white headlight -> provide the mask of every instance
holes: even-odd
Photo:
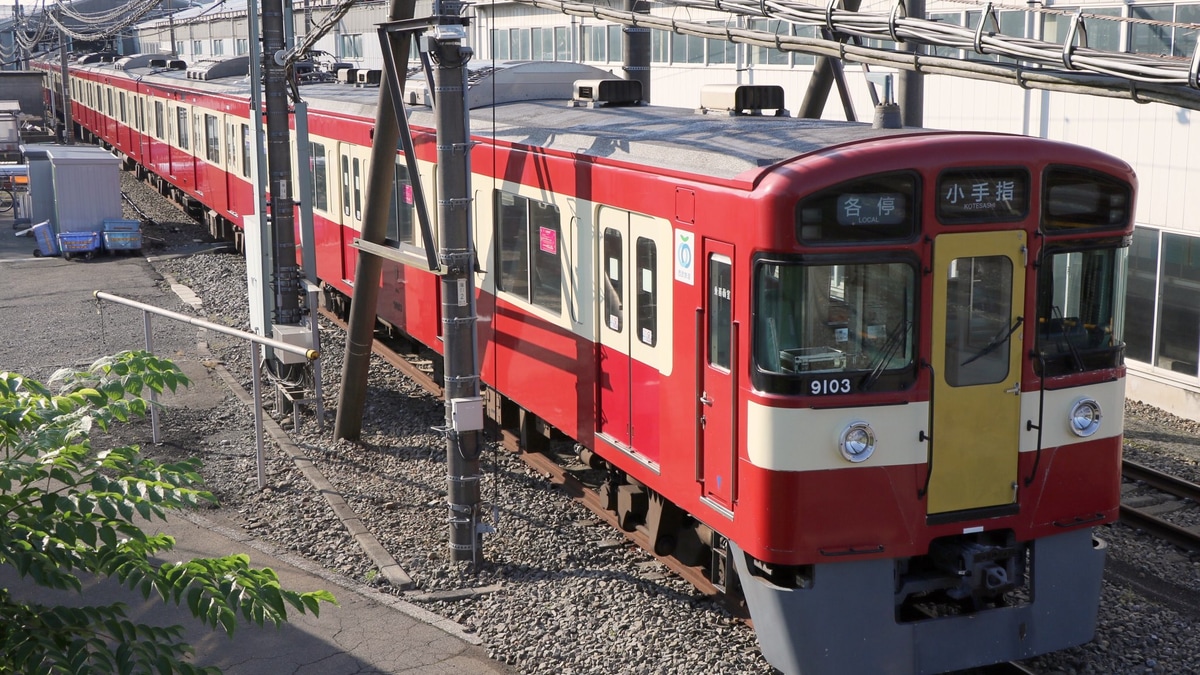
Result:
[[[1094,434],[1100,428],[1102,413],[1099,403],[1091,398],[1082,398],[1074,403],[1071,410],[1069,420],[1072,432],[1081,437],[1088,437]]]
[[[864,461],[872,455],[876,445],[876,435],[868,423],[861,421],[857,421],[849,424],[841,433],[839,439],[839,448],[844,458],[855,463]]]

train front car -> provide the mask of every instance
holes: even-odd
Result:
[[[1135,176],[1121,161],[1080,147],[1022,137],[948,133],[896,136],[840,146],[788,162],[759,187],[773,198],[774,248],[756,252],[750,266],[750,384],[742,419],[745,447],[737,480],[738,532],[729,545],[765,656],[787,673],[933,673],[1028,657],[1087,642],[1094,633],[1106,547],[1091,530],[1118,517],[1124,381],[1122,330],[1125,260],[1132,225]]]

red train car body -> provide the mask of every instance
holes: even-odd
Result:
[[[472,212],[481,271],[476,278],[483,379],[493,395],[573,439],[605,461],[615,488],[648,495],[648,506],[623,515],[647,520],[657,548],[694,550],[715,581],[740,583],[768,660],[786,672],[937,672],[1033,655],[1088,641],[1094,630],[1105,550],[1091,529],[1118,516],[1122,430],[1124,258],[1132,228],[1135,178],[1126,163],[1086,148],[1026,137],[922,130],[649,107],[567,107],[571,80],[597,75],[563,63],[500,66],[473,92]],[[203,208],[213,229],[235,229],[254,208],[247,92],[242,79],[203,81],[139,56],[122,63],[71,67],[72,114],[81,126],[179,197]],[[330,290],[347,294],[354,275],[377,89],[322,83],[300,89],[308,103],[317,273]],[[439,352],[439,283],[426,271],[387,262],[383,272],[379,318]],[[408,175],[399,157],[388,242],[399,250],[419,250]],[[418,105],[411,111],[422,178],[429,187],[434,173],[433,116]],[[522,81],[560,82],[557,100],[523,100]]]

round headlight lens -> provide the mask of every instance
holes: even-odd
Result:
[[[1072,407],[1069,420],[1072,432],[1081,437],[1088,437],[1094,434],[1100,428],[1102,413],[1099,403],[1091,398],[1084,398],[1075,402]]]
[[[851,462],[863,462],[873,454],[876,444],[876,435],[868,423],[857,421],[850,424],[841,432],[839,440],[839,448],[844,458]]]

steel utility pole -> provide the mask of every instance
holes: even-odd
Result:
[[[69,83],[69,73],[67,57],[66,36],[65,32],[60,26],[59,31],[60,42],[59,49],[61,76],[61,97],[63,104],[63,140],[66,145],[74,145],[73,122]],[[58,18],[61,25],[63,21],[61,7],[58,7]]]
[[[480,513],[480,434],[483,416],[478,359],[476,354],[475,255],[471,226],[469,115],[466,108],[467,66],[473,51],[463,43],[467,34],[463,25],[443,23],[445,17],[458,17],[463,3],[441,0],[435,3],[435,12],[441,20],[427,41],[435,69],[437,148],[439,259],[446,272],[441,276],[444,358],[450,545],[452,560],[482,564]]]
[[[291,179],[291,158],[289,120],[289,107],[287,95],[287,71],[284,61],[286,50],[283,0],[262,0],[263,67],[267,125],[268,186],[271,202],[269,208],[271,213],[274,269],[275,323],[283,325],[295,325],[300,323],[300,301],[299,270],[296,259],[294,188]]]
[[[924,74],[918,71],[903,70],[900,74],[897,99],[901,107],[903,125],[911,127],[923,127]],[[925,0],[910,0],[907,4],[907,16],[917,19],[926,19],[926,5]],[[904,47],[905,50],[914,53],[920,53],[925,47],[909,41]],[[984,21],[985,17],[981,17],[980,21]]]

